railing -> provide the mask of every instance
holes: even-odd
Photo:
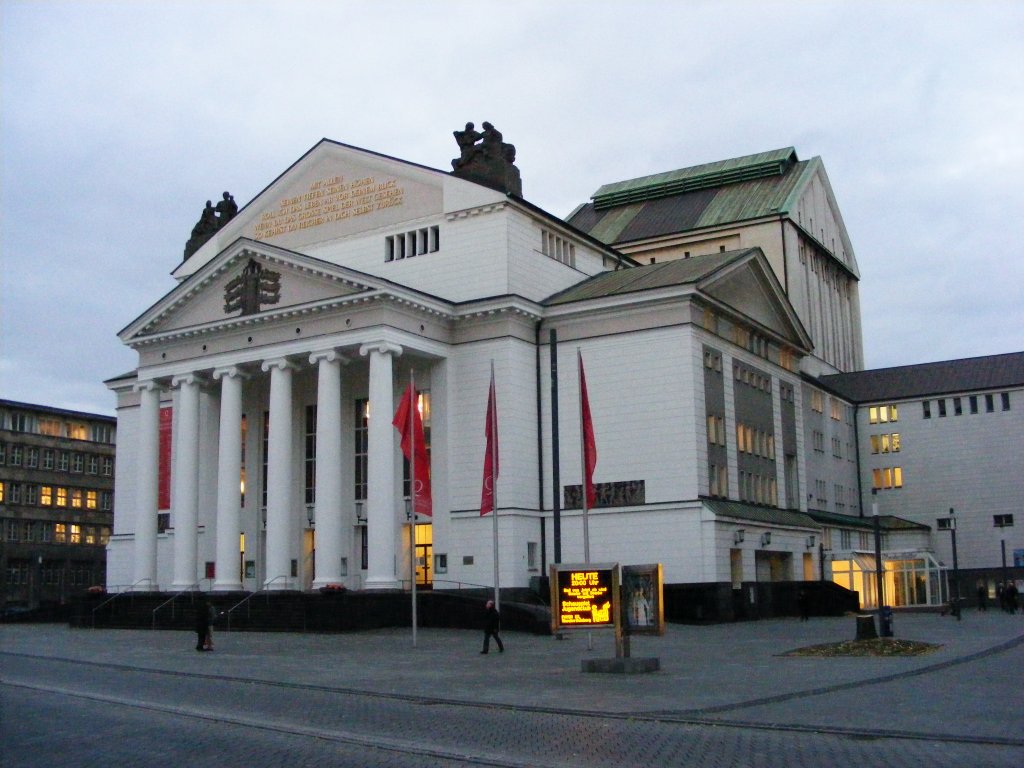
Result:
[[[269,606],[270,589],[268,588],[275,582],[282,579],[289,579],[284,575],[279,575],[264,584],[262,588],[248,595],[225,612],[227,617],[227,631],[231,631],[231,616],[234,611],[245,604],[247,611],[247,618],[251,616],[249,604],[251,600],[262,593],[266,593],[267,602]]]
[[[172,622],[175,617],[175,602],[177,598],[187,593],[191,594],[198,590],[200,585],[198,581],[177,592],[152,610],[152,629],[156,630],[156,625],[157,613],[166,605],[171,604],[172,616]]]
[[[96,612],[116,599],[125,595],[133,596],[135,592],[135,588],[145,582],[149,582],[152,586],[152,579],[148,578],[143,578],[130,585],[127,585],[127,590],[116,592],[93,608],[91,614],[91,618],[92,628],[95,628],[96,622]]]

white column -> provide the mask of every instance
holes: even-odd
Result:
[[[400,587],[396,559],[397,513],[395,501],[395,446],[392,423],[394,402],[392,364],[392,356],[400,356],[402,348],[394,344],[380,342],[362,345],[359,354],[370,357],[369,386],[370,414],[368,429],[367,507],[368,565],[365,587],[369,589],[396,589]]]
[[[265,588],[273,590],[284,590],[292,588],[290,560],[289,535],[292,515],[291,503],[293,475],[293,454],[292,375],[295,365],[285,358],[264,361],[262,369],[271,373],[269,414],[267,500],[266,511],[266,575]]]
[[[315,541],[316,551],[314,589],[333,583],[341,583],[342,530],[341,401],[341,366],[345,359],[335,349],[313,353],[309,359],[311,364],[318,364],[315,500]]]
[[[241,461],[242,381],[246,376],[235,366],[216,369],[213,374],[221,383],[217,477],[215,580],[213,587],[214,591],[240,591],[242,587],[239,571],[239,542],[241,527]]]
[[[140,392],[140,406],[138,439],[137,498],[134,540],[134,564],[133,589],[137,591],[158,591],[157,574],[158,493],[159,477],[159,435],[160,389],[154,381],[136,384],[136,390]]]
[[[200,383],[195,374],[186,374],[172,378],[172,386],[179,390],[177,403],[176,430],[172,442],[175,458],[172,479],[172,504],[174,535],[174,577],[172,589],[182,590],[194,587],[198,580],[198,500],[199,406]]]

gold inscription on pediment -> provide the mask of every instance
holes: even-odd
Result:
[[[255,238],[265,240],[284,234],[370,214],[376,211],[402,206],[404,198],[404,189],[395,178],[380,180],[371,176],[350,180],[340,175],[313,181],[306,193],[282,199],[277,209],[264,212],[255,227]]]

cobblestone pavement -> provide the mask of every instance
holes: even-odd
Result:
[[[5,766],[165,765],[184,759],[195,765],[508,766],[820,766],[824,760],[878,760],[892,766],[1024,766],[1024,736],[1017,676],[1024,662],[1024,616],[967,613],[962,622],[933,615],[897,615],[896,635],[942,645],[934,654],[898,658],[797,658],[780,655],[797,647],[852,637],[853,619],[779,620],[704,627],[670,626],[664,638],[633,638],[633,656],[659,656],[663,670],[647,675],[582,674],[580,660],[613,655],[612,637],[595,633],[592,652],[583,634],[567,635],[564,640],[508,633],[505,654],[479,655],[480,633],[454,630],[420,630],[413,648],[410,629],[335,635],[218,633],[215,653],[196,654],[191,633],[71,630],[57,625],[0,626],[0,761]]]

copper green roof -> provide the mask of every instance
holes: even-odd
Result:
[[[639,292],[661,288],[696,283],[724,267],[748,256],[759,248],[748,248],[685,259],[675,260],[599,273],[580,283],[553,295],[543,302],[548,306],[565,304],[578,301]]]
[[[755,505],[739,502],[714,499],[703,499],[703,504],[717,516],[735,518],[766,525],[784,525],[809,528],[819,528],[818,524],[808,515],[798,511]]]
[[[622,243],[657,236],[788,213],[820,160],[799,161],[794,148],[790,147],[604,185],[599,188],[589,203],[578,208],[568,219],[569,223],[605,243]]]

